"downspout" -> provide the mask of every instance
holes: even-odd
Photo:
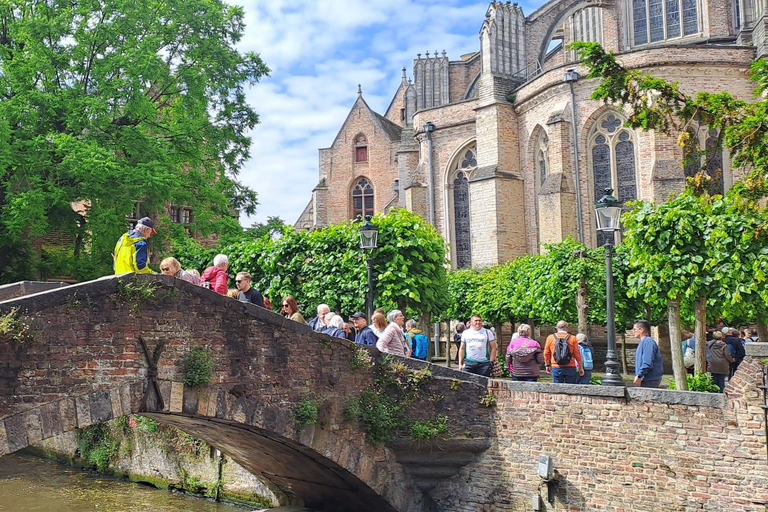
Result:
[[[433,167],[433,146],[432,133],[435,129],[435,125],[428,121],[423,127],[427,139],[428,165],[428,221],[434,228],[435,224],[434,176]],[[440,356],[439,345],[439,335],[440,327],[438,322],[433,323],[433,333],[434,357]]]

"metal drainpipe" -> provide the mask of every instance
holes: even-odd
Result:
[[[574,171],[575,187],[576,205],[577,227],[577,235],[580,243],[584,243],[582,210],[580,181],[579,158],[578,140],[575,108],[576,110],[575,99],[574,84],[581,76],[573,70],[568,70],[565,75],[564,79],[569,85],[571,101],[572,134],[574,151]]]
[[[431,225],[435,227],[435,211],[434,188],[433,157],[433,146],[432,133],[435,129],[435,125],[429,121],[423,126],[427,141],[428,163],[428,220]],[[440,355],[439,346],[439,322],[433,323],[433,333],[434,355],[436,357]]]

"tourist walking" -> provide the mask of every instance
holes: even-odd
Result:
[[[228,289],[228,281],[227,270],[229,265],[227,255],[221,254],[214,256],[213,265],[205,269],[201,277],[201,282],[203,286],[206,286],[218,293],[222,295],[227,295]]]
[[[144,273],[154,273],[149,266],[149,258],[147,241],[152,235],[157,233],[154,227],[153,221],[148,217],[143,217],[137,223],[134,228],[123,234],[119,239],[116,244],[113,255],[115,275],[131,272]]]
[[[634,334],[640,340],[636,350],[635,361],[635,375],[634,384],[642,387],[653,388],[658,388],[663,376],[663,363],[659,347],[657,343],[650,337],[650,323],[646,320],[638,320],[634,325]]]
[[[732,377],[745,357],[745,349],[738,337],[738,330],[731,327],[725,327],[721,330],[725,337],[723,341],[728,345],[734,358],[734,362],[730,366],[729,380]]]
[[[707,342],[707,356],[708,370],[712,377],[713,383],[718,386],[720,394],[724,390],[726,378],[728,377],[730,370],[732,364],[735,360],[730,349],[723,340],[724,338],[722,332],[714,332],[712,340]]]
[[[387,316],[388,324],[377,341],[376,346],[379,351],[407,357],[409,356],[406,346],[407,346],[402,329],[405,322],[405,315],[399,310],[396,309],[389,312]]]
[[[356,343],[368,346],[375,347],[378,338],[367,324],[367,318],[365,314],[361,312],[356,312],[351,316],[351,320],[353,323],[357,332],[355,339]]]
[[[346,339],[347,335],[343,328],[343,318],[335,313],[330,313],[326,315],[327,323],[327,327],[322,331],[331,336],[339,338]]]
[[[453,341],[456,349],[456,354],[455,361],[458,365],[459,357],[459,353],[461,342],[461,336],[466,327],[464,322],[459,322],[455,327],[455,332],[453,337]]]
[[[576,336],[581,357],[582,362],[583,372],[579,377],[578,384],[590,384],[592,373],[594,366],[594,353],[593,348],[585,333],[577,333]]]
[[[418,327],[417,320],[411,319],[406,321],[405,326],[405,331],[404,335],[408,344],[410,349],[411,357],[422,360],[426,360],[428,353],[428,338]]]
[[[287,296],[282,299],[281,304],[281,313],[289,319],[298,322],[306,324],[306,322],[302,314],[300,313],[298,304],[293,296]]]
[[[538,381],[541,370],[541,366],[544,362],[543,351],[538,341],[532,338],[531,326],[527,324],[519,324],[517,331],[517,336],[513,336],[507,348],[505,360],[507,364],[512,380],[517,381],[525,381],[534,382]]]
[[[497,345],[494,333],[489,329],[483,327],[482,318],[478,315],[473,315],[470,319],[470,326],[462,332],[461,343],[459,350],[459,369],[466,372],[489,377],[491,376],[491,361],[496,360],[497,352]]]
[[[556,324],[556,332],[548,336],[545,343],[544,354],[544,359],[547,373],[551,373],[554,383],[560,383],[577,384],[580,378],[584,373],[583,364],[576,337],[567,332],[568,324],[562,320]]]
[[[381,312],[375,311],[371,319],[371,323],[370,327],[377,339],[381,337],[383,333],[387,326],[386,316]]]

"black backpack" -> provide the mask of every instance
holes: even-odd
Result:
[[[567,365],[571,363],[572,357],[571,351],[568,342],[570,336],[568,333],[565,338],[559,338],[556,334],[554,335],[557,339],[555,345],[553,357],[556,363],[561,366]]]

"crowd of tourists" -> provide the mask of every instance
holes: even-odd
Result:
[[[291,320],[307,324],[315,331],[376,348],[382,352],[427,360],[428,338],[413,319],[407,320],[401,310],[395,309],[388,312],[377,308],[369,320],[365,313],[357,312],[345,319],[341,314],[331,311],[327,304],[317,305],[317,314],[308,321],[304,318],[294,297],[286,295],[280,302],[280,313]],[[530,325],[520,323],[507,346],[504,359],[512,380],[535,382],[540,378],[542,366],[555,383],[590,384],[594,367],[593,347],[584,333],[570,334],[565,320],[556,323],[556,331],[547,337],[543,347],[534,337]],[[236,272],[235,288],[229,288],[229,258],[219,253],[201,274],[195,269],[182,269],[181,264],[173,256],[162,259],[160,266],[161,273],[208,288],[218,293],[271,310],[271,301],[251,285],[252,277],[247,271]],[[496,378],[503,372],[497,359],[498,347],[494,330],[475,314],[466,322],[456,324],[454,339],[457,350],[457,362],[461,371]],[[746,343],[759,341],[754,330],[747,328],[741,330],[726,326],[718,330],[710,327],[707,332],[706,351],[707,369],[721,392],[744,358]],[[131,272],[150,273],[147,240],[156,232],[152,219],[145,217],[118,240],[113,254],[115,274]],[[638,320],[634,325],[634,334],[639,340],[635,356],[635,386],[658,388],[663,376],[663,363],[658,344],[650,336],[651,329],[648,320]],[[683,360],[687,371],[693,373],[696,357],[696,341],[692,333],[686,333],[686,338],[682,343]]]

